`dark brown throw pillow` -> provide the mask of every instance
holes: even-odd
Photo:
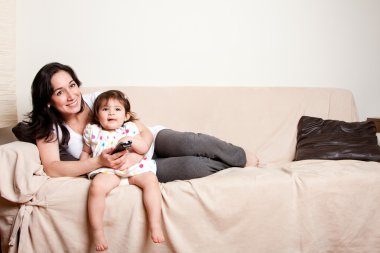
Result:
[[[335,160],[340,160],[347,159],[367,161],[375,161],[380,162],[380,147],[377,142],[376,129],[374,122],[370,121],[356,122],[347,122],[335,120],[324,120],[320,118],[306,116],[302,116],[298,124],[297,143],[295,156],[294,160],[318,159]]]
[[[24,142],[28,142],[34,144],[36,144],[36,142],[33,136],[30,134],[29,127],[26,123],[22,122],[18,122],[12,129],[13,134],[15,135],[17,139]]]

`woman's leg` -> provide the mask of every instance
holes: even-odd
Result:
[[[204,177],[224,169],[232,167],[242,167],[246,165],[247,160],[245,151],[241,148],[209,135],[203,134],[198,134],[190,132],[180,132],[168,129],[164,129],[159,132],[155,141],[155,151],[157,166],[157,176],[160,182],[166,182],[176,180],[183,180]]]
[[[163,231],[161,225],[161,200],[162,198],[157,178],[154,173],[150,172],[146,172],[141,174],[136,175],[129,178],[129,183],[135,185],[139,187],[143,190],[143,200],[147,213],[149,226],[151,234],[152,241],[156,243],[161,243],[165,241]]]
[[[103,251],[107,249],[108,245],[104,234],[103,225],[103,219],[105,207],[105,199],[109,192],[113,189],[118,186],[120,182],[120,178],[118,176],[111,174],[100,173],[95,176],[91,183],[89,191],[88,200],[88,209],[89,219],[91,227],[96,250],[99,251]]]
[[[212,136],[200,133],[184,132],[180,132],[169,129],[164,129],[159,132],[155,140],[155,154],[160,158],[178,157],[187,156],[193,156],[206,157],[216,161],[220,161],[226,164],[230,167],[244,167],[246,163],[246,156],[245,152],[242,148],[226,142]]]
[[[230,166],[222,162],[210,159],[211,158],[192,156],[185,156],[181,157],[159,158],[155,159],[157,167],[157,177],[160,182],[167,182],[177,180],[185,180],[203,177],[207,176],[219,171],[230,167]]]

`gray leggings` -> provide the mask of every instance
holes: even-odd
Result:
[[[183,180],[203,177],[227,168],[234,167],[244,167],[246,163],[246,156],[245,151],[241,148],[209,135],[199,133],[185,132],[180,132],[168,129],[164,129],[159,132],[155,141],[155,153],[154,158],[157,164],[157,176],[160,182],[166,182],[176,180]]]

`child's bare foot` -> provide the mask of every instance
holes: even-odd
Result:
[[[153,242],[156,243],[163,243],[165,240],[163,232],[160,226],[155,226],[157,227],[152,227],[151,230],[151,237]]]
[[[95,231],[94,230],[93,235],[95,246],[96,251],[103,251],[108,249],[108,245],[104,234],[103,230],[98,230],[100,231]]]

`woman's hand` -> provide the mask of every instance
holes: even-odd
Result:
[[[114,160],[119,162],[114,166],[116,167],[112,167],[113,169],[123,171],[128,169],[132,166],[138,163],[143,159],[143,155],[133,152],[126,152],[125,154],[116,160]]]
[[[98,156],[99,162],[101,165],[101,167],[105,167],[110,168],[117,170],[123,171],[126,170],[133,165],[138,163],[143,159],[143,155],[125,150],[111,155],[113,148],[110,148],[105,150]]]
[[[105,167],[109,168],[116,169],[120,168],[124,163],[124,159],[126,158],[122,158],[128,153],[128,150],[126,150],[113,154],[111,154],[113,148],[109,148],[105,150],[98,156],[99,165],[100,163],[101,167]]]

